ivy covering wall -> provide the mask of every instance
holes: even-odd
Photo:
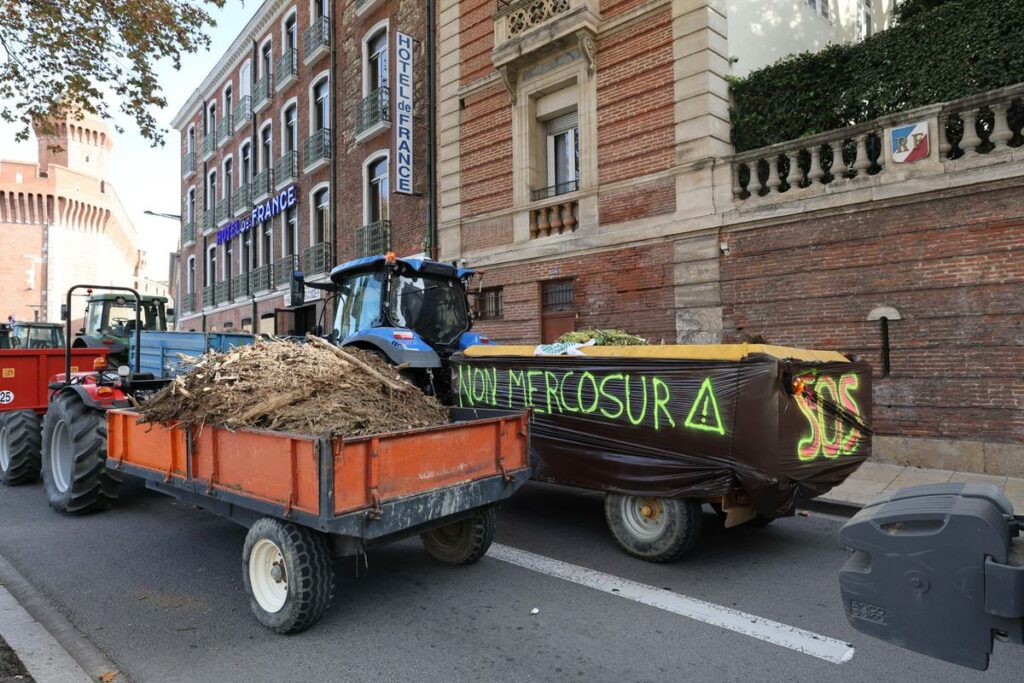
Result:
[[[733,145],[740,152],[872,120],[881,116],[931,104],[957,99],[1024,81],[1024,0],[959,0],[946,3],[856,44],[832,45],[819,52],[798,54],[730,82],[733,104],[731,111]]]

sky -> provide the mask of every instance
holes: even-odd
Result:
[[[124,128],[124,133],[116,135],[108,166],[109,181],[114,186],[139,236],[139,247],[147,253],[146,277],[160,281],[167,281],[169,254],[176,251],[180,228],[178,221],[144,215],[146,210],[176,214],[180,213],[180,138],[176,130],[170,129],[170,121],[227,49],[261,4],[263,0],[228,0],[223,9],[210,12],[218,24],[209,30],[211,45],[209,51],[183,56],[181,71],[176,71],[169,60],[163,60],[156,65],[159,83],[168,102],[167,107],[152,112],[161,128],[165,129],[165,146],[155,148],[140,135],[133,121],[118,113],[113,120]],[[37,144],[34,136],[22,144],[14,141],[16,126],[0,122],[0,160],[37,161]],[[113,102],[110,109],[118,110]]]

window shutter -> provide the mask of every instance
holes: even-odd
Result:
[[[572,111],[550,120],[546,123],[547,135],[555,135],[578,127],[578,111]]]

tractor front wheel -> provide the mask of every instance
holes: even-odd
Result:
[[[104,411],[89,407],[75,394],[62,394],[53,400],[43,421],[42,452],[42,473],[45,490],[51,507],[62,513],[75,514],[107,509],[116,501],[121,482],[121,473],[106,469],[107,447],[107,425]]]
[[[31,483],[37,480],[41,466],[41,419],[35,412],[29,409],[0,413],[0,483],[9,486]]]
[[[607,493],[605,500],[606,521],[613,536],[621,548],[631,556],[651,562],[667,562],[677,559],[693,549],[699,537],[702,524],[701,502],[691,499],[667,498],[636,496]]]

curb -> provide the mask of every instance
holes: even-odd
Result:
[[[116,665],[81,633],[41,594],[30,584],[6,558],[0,555],[0,633],[21,660],[27,670],[40,683],[84,682],[101,680],[110,681],[124,681],[125,677],[119,673]]]

